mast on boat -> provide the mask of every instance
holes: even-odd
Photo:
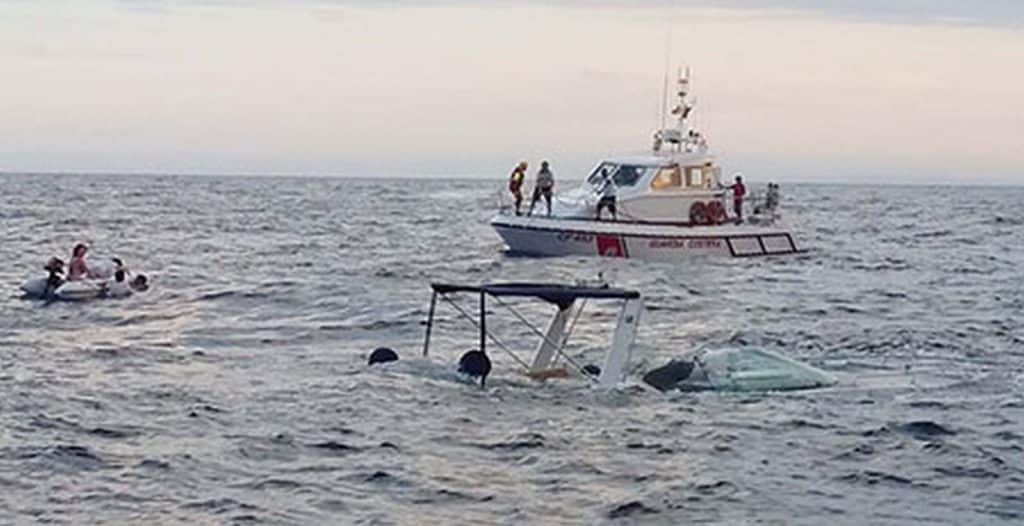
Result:
[[[697,100],[688,100],[690,85],[690,70],[687,66],[684,74],[680,71],[677,78],[676,91],[677,102],[671,111],[672,115],[676,116],[677,121],[674,127],[665,127],[663,116],[663,127],[654,134],[654,142],[653,149],[654,153],[661,153],[667,144],[667,151],[676,153],[687,152],[695,152],[705,153],[708,148],[706,140],[702,134],[689,124],[688,120]]]

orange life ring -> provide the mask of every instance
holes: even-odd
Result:
[[[699,201],[692,204],[689,213],[690,225],[703,225],[707,223],[708,219],[708,210],[706,205],[702,202]]]
[[[726,215],[726,211],[724,206],[721,201],[715,200],[707,203],[707,215],[710,224],[718,224],[722,223]]]

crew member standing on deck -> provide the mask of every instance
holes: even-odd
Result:
[[[513,170],[509,178],[509,190],[515,198],[515,212],[517,216],[521,215],[521,205],[523,200],[522,189],[525,179],[527,167],[527,162],[521,160]]]
[[[528,215],[531,215],[536,202],[543,196],[546,202],[547,208],[547,215],[551,216],[551,202],[554,183],[554,177],[550,169],[548,161],[542,161],[540,169],[537,174],[534,190]]]
[[[737,218],[737,223],[742,223],[743,219],[742,214],[742,209],[743,199],[746,193],[745,185],[744,187],[741,176],[737,175],[734,183],[731,188],[733,194],[734,212]]]
[[[602,210],[606,208],[611,212],[612,220],[617,220],[616,209],[616,187],[613,179],[609,173],[607,168],[601,168],[602,185],[599,191],[600,198],[596,208],[596,220],[600,220]]]

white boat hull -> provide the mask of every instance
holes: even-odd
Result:
[[[777,228],[750,226],[721,226],[693,227],[670,225],[563,219],[540,217],[527,217],[499,214],[490,222],[511,252],[535,256],[591,256],[624,257],[656,261],[674,261],[697,255],[744,257],[793,254],[800,252],[789,232]]]

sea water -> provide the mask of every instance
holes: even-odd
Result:
[[[678,524],[984,524],[1024,522],[1024,188],[783,185],[783,212],[806,255],[758,259],[701,258],[669,264],[617,259],[510,257],[488,224],[501,181],[235,177],[54,176],[2,175],[0,187],[0,524],[580,524],[609,523]],[[449,304],[439,303],[430,356],[420,357],[430,281],[576,281],[600,274],[645,296],[631,377],[699,347],[755,345],[817,366],[841,379],[836,388],[786,393],[660,393],[631,386],[602,395],[573,380],[537,384],[523,377],[513,358],[492,345],[494,369],[485,391],[451,373],[460,353],[479,344],[477,331]],[[18,298],[18,286],[55,255],[66,259],[77,241],[88,241],[94,254],[115,255],[152,280],[151,291],[122,300],[51,304]],[[617,305],[592,301],[576,327],[568,352],[581,363],[598,362],[612,334]],[[526,359],[540,338],[496,303],[487,323],[510,349]],[[392,346],[404,359],[396,365],[368,368],[364,360],[376,346]],[[515,301],[516,310],[541,327],[553,313],[549,304]]]

